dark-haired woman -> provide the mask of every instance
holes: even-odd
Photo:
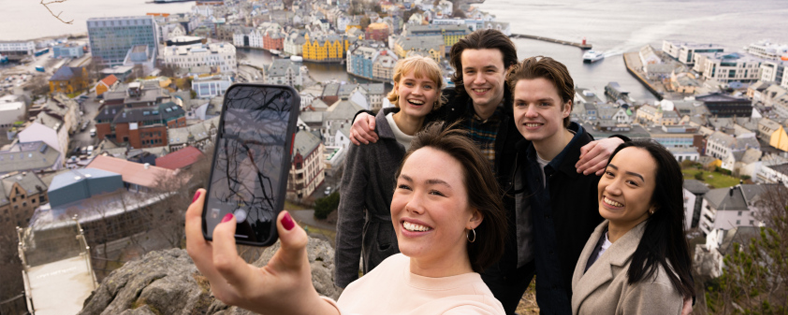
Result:
[[[682,191],[683,177],[677,162],[665,148],[655,142],[645,141],[636,141],[623,144],[612,154],[608,165],[598,185],[599,214],[606,220],[598,226],[586,244],[575,268],[572,283],[573,290],[572,305],[572,314],[681,314],[684,297],[694,296],[693,281],[690,275],[691,262],[683,228],[683,196]]]

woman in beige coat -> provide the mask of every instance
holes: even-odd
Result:
[[[573,292],[572,309],[573,314],[681,314],[684,297],[694,296],[693,281],[690,275],[691,262],[683,228],[683,177],[678,164],[671,154],[659,144],[649,141],[633,141],[621,145],[611,156],[609,163],[598,185],[598,198],[600,215],[606,220],[598,226],[586,244],[576,266],[572,281]]]

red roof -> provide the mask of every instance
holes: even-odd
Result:
[[[114,83],[118,81],[117,77],[111,74],[100,81],[108,87],[111,87]]]
[[[199,149],[189,146],[182,149],[168,154],[162,157],[157,158],[155,162],[156,166],[168,169],[174,170],[182,168],[189,166],[193,164],[205,156]]]

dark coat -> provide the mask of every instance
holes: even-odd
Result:
[[[390,216],[390,206],[394,190],[395,180],[394,176],[405,154],[404,146],[398,143],[384,115],[399,109],[382,109],[375,118],[379,141],[368,145],[350,145],[345,162],[345,167],[340,186],[343,194],[338,207],[338,215],[335,260],[335,284],[343,288],[358,278],[359,258],[363,253],[363,273],[367,273],[389,256],[399,252],[396,236]]]
[[[523,214],[532,216],[533,238],[535,244],[536,274],[542,279],[553,279],[554,283],[537,282],[537,301],[545,314],[570,312],[571,290],[572,276],[579,257],[589,237],[603,220],[598,211],[597,187],[600,177],[594,174],[584,175],[576,172],[575,165],[579,159],[581,147],[594,140],[585,130],[564,149],[564,156],[557,170],[546,168],[547,186],[549,197],[550,209],[540,209],[532,208],[534,195],[545,194],[543,185],[537,184],[535,189],[523,192],[530,196],[520,208]],[[537,170],[541,167],[536,163],[533,145],[524,142],[517,145],[521,149],[517,159],[523,167],[523,173],[529,167]],[[533,154],[533,160],[526,159],[528,154]]]

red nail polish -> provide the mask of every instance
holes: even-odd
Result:
[[[289,213],[286,213],[281,221],[284,228],[289,231],[290,230],[295,226],[295,224],[292,218]]]
[[[221,223],[224,223],[229,221],[233,218],[233,214],[231,213],[229,213],[225,215],[222,220]]]
[[[202,192],[198,190],[195,194],[193,198],[192,204],[193,203],[200,197],[201,193]]]

